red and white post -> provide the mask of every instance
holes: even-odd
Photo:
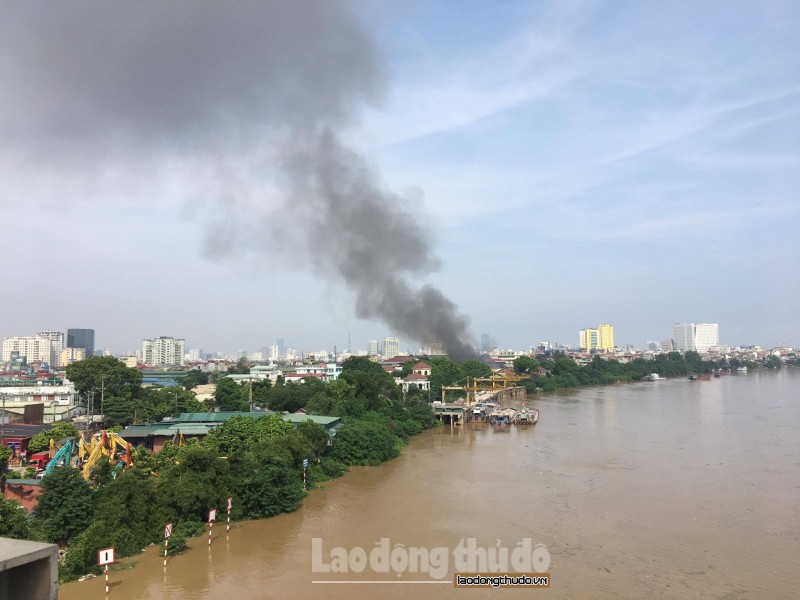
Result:
[[[164,533],[164,542],[165,540],[164,549],[163,565],[165,569],[167,565],[168,543],[169,539],[172,533],[172,523],[165,524]]]
[[[109,548],[98,550],[98,566],[104,567],[105,581],[105,594],[109,595],[109,574],[108,565],[114,562],[115,549],[113,547]]]
[[[211,546],[212,534],[213,524],[216,519],[216,509],[210,509],[208,516],[209,529],[208,540],[208,545]]]
[[[228,497],[227,500],[227,517],[226,532],[230,532],[230,515],[232,507],[232,497]]]

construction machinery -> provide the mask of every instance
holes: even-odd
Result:
[[[116,465],[113,472],[114,476],[122,469],[133,464],[131,453],[132,446],[129,442],[114,432],[102,431],[92,436],[89,443],[80,439],[78,452],[79,458],[82,463],[82,472],[85,479],[89,479],[94,468],[103,456],[107,457],[112,464]]]
[[[62,465],[69,466],[74,448],[74,438],[68,438],[59,442],[60,447],[56,450],[57,444],[51,439],[50,449],[51,457],[50,461],[47,464],[44,474],[47,475],[51,474],[56,467]]]

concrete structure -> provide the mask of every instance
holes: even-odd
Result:
[[[579,346],[581,350],[611,352],[614,348],[614,343],[613,326],[609,324],[602,324],[595,328],[587,328],[579,331]]]
[[[95,346],[95,329],[83,329],[71,328],[67,330],[67,347],[72,348],[83,348],[86,358],[94,356]]]
[[[79,361],[84,360],[87,356],[83,348],[78,348],[68,347],[61,350],[59,357],[58,366],[64,367]]]
[[[73,384],[65,379],[54,379],[50,380],[0,380],[0,397],[4,397],[8,405],[18,402],[41,402],[49,406],[49,404],[55,402],[61,405],[76,406],[79,402],[79,396]]]
[[[143,340],[142,350],[143,364],[150,366],[183,366],[185,362],[185,340],[172,338],[167,336],[161,336],[156,338]]]
[[[673,326],[673,332],[674,350],[679,352],[694,351],[701,353],[706,353],[713,346],[719,346],[718,331],[718,324],[706,323],[675,323]]]
[[[391,358],[400,354],[400,343],[398,338],[394,337],[383,337],[382,354],[383,358]]]
[[[10,361],[12,352],[18,352],[20,356],[25,356],[29,364],[35,361],[44,362],[51,366],[59,366],[60,353],[63,347],[64,334],[59,332],[41,332],[34,336],[4,338],[2,348],[2,362]]]
[[[581,350],[591,351],[599,349],[599,330],[592,328],[587,328],[579,331],[579,346]]]
[[[598,326],[599,338],[599,349],[605,352],[611,352],[614,348],[614,341],[613,326],[609,324],[602,324]]]
[[[378,354],[378,344],[377,340],[369,340],[368,345],[368,355],[371,356],[377,356]]]
[[[18,600],[58,600],[58,545],[5,538],[0,538],[0,598]]]

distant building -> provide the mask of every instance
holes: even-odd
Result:
[[[442,356],[446,355],[446,352],[444,344],[440,342],[431,342],[424,345],[423,350],[423,354],[430,356]]]
[[[150,366],[182,366],[185,362],[185,340],[164,336],[143,340],[142,349],[143,364]]]
[[[281,358],[285,357],[286,355],[285,343],[284,338],[277,338],[276,342],[278,357]]]
[[[84,355],[86,358],[94,356],[95,346],[95,329],[81,329],[71,328],[67,330],[67,347],[72,348],[80,348],[84,349]]]
[[[596,328],[587,328],[579,331],[579,345],[580,349],[588,351],[595,351],[599,350],[605,352],[611,352],[614,348],[614,344],[613,327],[608,324],[603,324]]]
[[[675,344],[673,339],[668,339],[660,342],[661,350],[664,353],[669,353],[674,351]]]
[[[673,329],[674,350],[681,352],[692,351],[696,351],[700,353],[706,353],[713,346],[719,345],[718,332],[718,324],[706,323],[674,323]]]
[[[7,338],[3,340],[2,351],[2,362],[9,362],[12,352],[17,352],[19,356],[25,356],[28,363],[37,362],[42,362],[52,366],[59,366],[60,353],[64,346],[64,334],[60,332],[45,331],[32,336]]]
[[[368,352],[367,352],[369,356],[374,356],[378,355],[378,344],[377,340],[369,340],[368,345]]]
[[[391,358],[400,354],[400,342],[398,338],[394,337],[384,337],[383,339],[382,354],[384,358]]]
[[[483,333],[480,338],[480,353],[488,353],[492,349],[491,338],[489,334]]]
[[[75,362],[83,360],[86,358],[85,348],[79,348],[69,347],[61,350],[59,357],[59,366],[67,366]]]
[[[202,349],[198,349],[190,349],[188,353],[188,358],[190,362],[199,362],[202,358],[203,353]]]

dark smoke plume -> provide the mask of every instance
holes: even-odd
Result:
[[[417,287],[410,282],[436,268],[425,228],[401,198],[385,189],[368,163],[343,140],[365,106],[378,102],[385,84],[375,45],[356,16],[353,2],[296,0],[240,0],[236,2],[161,0],[51,3],[31,1],[4,2],[0,30],[0,114],[0,174],[10,180],[34,162],[39,172],[55,181],[92,187],[98,180],[139,187],[145,182],[170,179],[177,164],[180,173],[214,174],[218,201],[206,238],[207,253],[218,256],[276,250],[268,244],[241,240],[266,239],[277,208],[287,211],[303,230],[301,238],[320,273],[333,273],[357,294],[356,316],[383,321],[399,333],[421,342],[441,341],[456,360],[472,355],[466,321],[452,302],[431,286]],[[323,254],[310,250],[320,245],[327,249]]]

